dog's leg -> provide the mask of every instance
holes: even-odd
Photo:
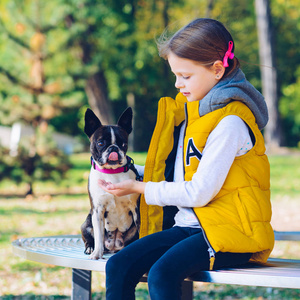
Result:
[[[124,242],[123,237],[124,233],[120,232],[122,231],[116,230],[117,231],[115,241],[115,245],[114,249],[117,251],[118,251],[124,248]]]
[[[83,239],[85,245],[85,249],[84,253],[86,254],[90,254],[93,252],[94,248],[94,236],[93,232],[92,221],[91,213],[90,211],[85,221],[81,226],[82,239]]]
[[[107,231],[106,234],[105,247],[110,251],[112,251],[114,249],[116,236],[116,231],[118,230],[113,230],[115,231]]]
[[[135,240],[137,240],[139,237],[139,222],[140,224],[139,217],[139,210],[138,206],[136,206],[134,212],[130,211],[129,214],[133,215],[132,216],[133,221],[131,227],[125,233],[123,236],[124,244],[124,246],[126,246]]]
[[[133,214],[133,219],[134,223],[138,230],[139,232],[139,222],[138,218],[139,218],[138,212],[137,211],[138,209],[137,206]]]
[[[139,233],[139,222],[140,224],[139,215],[139,208],[137,205],[135,208],[131,208],[130,212],[129,210],[129,215],[131,215],[132,216],[133,222],[136,227]]]
[[[93,253],[90,255],[90,259],[94,259],[95,260],[103,257],[104,247],[104,233],[105,235],[104,228],[104,216],[105,208],[102,206],[98,208],[93,210],[92,215],[92,221],[94,233],[95,247]]]
[[[137,227],[133,224],[129,230],[123,235],[124,245],[124,247],[131,243],[132,242],[138,239],[139,237],[139,233]]]

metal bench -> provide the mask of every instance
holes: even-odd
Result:
[[[13,252],[17,255],[28,260],[49,264],[72,268],[72,299],[91,299],[91,281],[92,271],[105,272],[105,266],[108,256],[104,259],[96,260],[91,260],[83,253],[84,245],[80,235],[64,235],[62,236],[38,237],[18,239],[12,242]],[[300,260],[294,260],[270,258],[266,264],[257,264],[249,263],[243,267],[226,269],[215,271],[203,271],[192,277],[185,280],[182,291],[182,299],[186,300],[193,299],[193,281],[207,282],[223,284],[232,284],[254,286],[285,288],[293,288],[300,289]],[[275,232],[275,240],[300,241],[300,232]],[[146,277],[143,277],[141,281],[146,281]]]

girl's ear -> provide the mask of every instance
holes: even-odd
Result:
[[[220,60],[216,60],[218,61],[215,61],[212,67],[213,69],[214,75],[215,73],[215,78],[218,80],[222,79],[223,76],[225,72],[225,68],[222,61]]]

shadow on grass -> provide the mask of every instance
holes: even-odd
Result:
[[[71,298],[70,296],[60,295],[41,295],[27,294],[25,295],[8,295],[0,297],[1,300],[70,300]],[[105,300],[105,293],[94,293],[92,296],[92,300]],[[140,300],[144,299],[142,298],[140,298]],[[143,298],[146,299],[148,298]]]
[[[39,295],[28,294],[24,295],[19,295],[17,296],[13,295],[9,295],[0,297],[1,300],[61,300],[70,299],[72,298],[68,296],[54,295],[48,295],[50,296],[44,295]],[[100,297],[99,299],[101,299]],[[103,299],[105,299],[104,297]]]
[[[55,193],[51,192],[47,193],[49,192],[42,193],[35,195],[32,196],[34,197],[38,197],[46,195],[53,197],[61,196],[72,197],[76,196],[76,198],[81,197],[79,196],[86,197],[88,193],[89,192],[80,192],[72,191],[66,190],[68,191],[63,191]],[[24,199],[25,201],[26,195],[23,193],[18,193],[20,194],[14,193],[15,194],[9,193],[1,193],[0,191],[0,198],[1,200],[20,199]]]
[[[194,291],[194,300],[222,300],[226,299],[235,300],[239,299],[256,300],[258,299],[263,300],[277,300],[281,299],[288,300],[298,300],[300,295],[300,289],[278,289],[258,287],[253,287],[222,285],[210,285],[210,288],[208,289],[204,287],[205,291]],[[57,295],[39,295],[28,294],[16,296],[14,295],[9,295],[0,297],[1,300],[60,300],[71,299],[71,296]],[[137,289],[136,294],[136,300],[150,300],[150,298],[147,289]],[[98,292],[92,294],[92,300],[105,300],[105,292]]]
[[[24,295],[12,295],[0,296],[0,300],[70,300],[71,298],[70,296],[60,295],[42,295],[26,294]],[[148,291],[144,289],[138,289],[136,292],[136,300],[150,300],[150,298],[148,294]],[[98,292],[92,294],[92,300],[104,300],[106,299],[105,294],[105,292]]]
[[[49,215],[49,211],[41,211],[33,209],[15,208],[14,208],[10,210],[2,209],[0,209],[0,215],[11,216],[16,214],[29,215]],[[65,216],[63,215],[70,214],[76,212],[82,212],[82,209],[76,208],[73,208],[69,209],[60,209],[54,212],[56,216],[61,215]]]

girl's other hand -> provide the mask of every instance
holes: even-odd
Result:
[[[99,186],[105,191],[109,193],[119,197],[135,193],[144,193],[145,185],[147,183],[136,181],[131,179],[127,180],[114,184],[110,183],[112,182],[107,182],[104,180],[99,179],[98,182]]]

